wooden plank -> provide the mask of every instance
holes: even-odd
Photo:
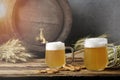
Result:
[[[103,71],[88,71],[87,69],[83,69],[80,71],[75,72],[71,71],[61,71],[58,73],[54,74],[40,73],[39,70],[46,68],[48,68],[45,63],[44,60],[45,59],[36,59],[34,60],[33,60],[27,63],[19,63],[15,64],[9,63],[0,63],[0,77],[40,77],[40,76],[44,77],[48,77],[61,76],[79,76],[77,77],[82,76],[115,76],[120,75],[120,69],[106,69]],[[78,65],[82,65],[82,62],[77,62]],[[74,65],[76,63],[75,61]]]
[[[112,71],[114,70],[107,71],[107,70],[99,72],[93,72],[86,70],[82,70],[78,72],[64,71],[59,72],[61,73],[51,74],[45,74],[41,73],[43,74],[39,73],[39,70],[0,70],[0,77],[42,77],[40,76],[44,77],[48,77],[63,76],[74,76],[72,77],[78,76],[76,77],[85,76],[115,76],[120,75],[120,71]]]
[[[36,67],[42,68],[46,68],[47,66],[45,63],[44,59],[32,59],[31,61],[24,63],[12,63],[0,62],[0,68],[38,68]]]

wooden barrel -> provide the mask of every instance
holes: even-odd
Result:
[[[16,0],[16,1],[13,12],[13,20],[12,18],[13,24],[12,22],[15,35],[23,41],[26,47],[27,48],[31,51],[37,51],[42,52],[46,49],[43,47],[46,46],[42,44],[38,41],[36,41],[36,37],[39,36],[40,31],[40,28],[44,29],[44,33],[43,31],[45,37],[48,42],[55,41],[64,41],[67,37],[70,32],[71,28],[72,21],[72,17],[71,10],[69,4],[67,0]]]

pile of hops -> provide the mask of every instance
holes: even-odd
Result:
[[[31,59],[32,55],[28,53],[27,52],[24,46],[23,46],[21,41],[17,39],[12,39],[10,40],[4,44],[3,43],[0,47],[0,61],[12,62],[13,63],[22,62],[26,62],[30,57]]]

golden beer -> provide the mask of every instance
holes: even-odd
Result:
[[[107,44],[107,40],[103,38],[98,39],[100,38],[93,38],[91,39],[87,39],[85,42],[85,48],[84,59],[84,63],[87,69],[89,70],[93,70],[97,71],[104,70],[107,65],[108,61],[108,57],[106,45]]]
[[[64,63],[65,65],[65,51],[63,50],[47,50],[46,53],[46,62],[48,66],[53,67],[61,67]]]
[[[46,62],[46,64],[50,67],[55,68],[60,67],[64,65],[66,61],[65,58],[65,48],[64,43],[59,42],[56,42],[52,43],[47,43],[46,46],[46,56],[45,54],[46,58],[45,56]]]
[[[84,53],[85,59],[84,57],[85,66],[90,70],[101,70],[105,68],[107,66],[108,60],[106,47],[99,47],[97,48],[85,48],[85,55]]]

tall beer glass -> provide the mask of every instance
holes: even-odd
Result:
[[[108,59],[107,46],[108,42],[106,38],[88,38],[90,39],[86,39],[84,45],[85,49],[84,58],[84,63],[87,69],[90,70],[100,71],[105,69],[107,67],[108,63]]]

